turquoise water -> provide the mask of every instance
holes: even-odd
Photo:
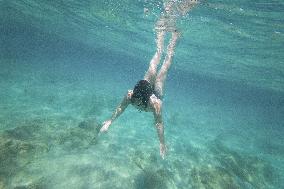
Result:
[[[131,107],[114,123],[106,134],[98,134],[99,125],[109,118],[127,90],[132,88],[138,80],[142,78],[155,51],[155,40],[154,25],[162,10],[162,1],[149,0],[141,1],[122,0],[118,1],[86,1],[5,0],[0,2],[0,182],[0,189],[13,188],[139,188],[191,188],[195,189],[272,188],[284,188],[284,61],[284,2],[279,0],[269,2],[264,0],[240,1],[223,0],[202,2],[189,13],[178,20],[178,28],[183,33],[176,48],[174,60],[166,82],[163,113],[166,143],[168,148],[165,160],[159,157],[159,144],[151,113],[142,113]],[[144,15],[144,8],[150,9],[148,15]]]

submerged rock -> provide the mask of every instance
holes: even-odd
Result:
[[[167,171],[162,169],[160,170],[155,171],[149,168],[148,169],[144,169],[144,171],[139,174],[136,178],[135,183],[135,188],[140,189],[150,188],[153,189],[162,189],[169,188],[168,186],[169,176],[167,173]]]
[[[42,189],[49,188],[46,185],[45,181],[43,180],[45,179],[33,179],[35,180],[29,180],[31,181],[15,184],[11,187],[14,189]]]
[[[224,169],[224,168],[212,166],[203,166],[199,167],[194,167],[191,171],[191,184],[193,188],[216,189],[229,189],[227,188],[234,189],[238,189],[240,188],[236,182],[235,180],[234,182],[233,176]]]
[[[142,152],[137,150],[138,151],[135,151],[131,158],[131,162],[137,166],[140,170],[140,172],[136,177],[134,182],[135,188],[140,189],[149,188],[158,189],[173,188],[173,177],[171,172],[167,166],[163,166],[160,161],[159,163],[160,158],[159,156],[157,157],[156,153],[152,154]]]
[[[41,154],[48,151],[48,147],[45,145],[41,143],[33,143],[28,141],[18,140],[13,138],[9,138],[6,136],[0,135],[0,180],[2,180],[5,182],[16,174],[21,169],[34,159],[35,155],[39,153]]]
[[[59,136],[58,141],[60,145],[63,145],[63,149],[64,148],[68,150],[78,150],[87,148],[94,144],[98,143],[97,142],[100,125],[94,120],[89,120],[87,121],[79,122],[78,127],[71,128],[67,130]]]
[[[58,132],[59,129],[45,124],[36,120],[22,126],[7,130],[0,133],[0,188],[9,188],[10,182],[14,178],[23,170],[28,169],[29,163],[34,162],[36,158],[40,158],[53,148],[62,147],[69,152],[73,150],[82,150],[96,143],[99,126],[95,120],[88,120],[80,123],[77,127],[65,129],[65,130],[61,128],[61,132]],[[43,179],[37,180],[32,180],[28,181],[23,178],[23,182],[18,182],[18,184],[14,184],[12,188],[43,188]]]
[[[79,128],[84,129],[90,131],[96,131],[98,133],[100,129],[100,125],[98,124],[96,120],[87,120],[80,122],[78,125]]]
[[[20,154],[20,150],[18,149],[28,149],[31,147],[25,144],[21,144],[19,141],[15,141],[4,137],[0,137],[0,183],[3,187],[1,188],[7,188],[3,186],[6,186],[10,178],[12,178],[16,174],[20,167],[18,164],[19,164],[18,159]]]
[[[246,185],[256,188],[270,188],[270,185],[274,183],[278,176],[277,176],[276,172],[269,162],[259,158],[257,156],[253,156],[231,150],[224,145],[219,142],[217,142],[211,147],[211,151],[214,153],[214,157],[221,168],[220,169],[216,167],[212,170],[224,170],[227,176],[232,178],[237,185],[242,188]]]

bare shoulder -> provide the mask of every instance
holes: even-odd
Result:
[[[162,105],[162,101],[158,98],[157,99],[156,95],[152,94],[154,95],[151,95],[150,100],[151,104]]]
[[[162,106],[162,100],[161,100],[158,98],[153,94],[150,98],[150,104],[153,109],[156,113],[160,113]]]
[[[153,114],[154,114],[154,116],[156,123],[161,123],[162,121],[162,100],[161,100],[154,95],[153,94],[150,98],[150,102]]]

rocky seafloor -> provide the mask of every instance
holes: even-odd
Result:
[[[48,180],[45,179],[43,169],[41,173],[34,174],[31,178],[29,172],[29,165],[33,162],[45,157],[50,151],[61,149],[61,153],[72,152],[77,152],[81,150],[86,149],[90,146],[95,144],[97,135],[99,130],[99,126],[95,120],[89,120],[80,122],[77,127],[63,128],[57,128],[46,124],[46,122],[39,120],[33,120],[23,124],[19,127],[17,127],[3,131],[0,135],[0,189],[9,188],[48,188]]]
[[[279,180],[279,175],[270,162],[256,155],[255,156],[234,150],[223,144],[221,140],[210,141],[207,145],[200,147],[188,144],[180,145],[178,150],[174,148],[175,154],[172,153],[166,160],[161,160],[157,154],[149,153],[149,151],[143,151],[141,146],[125,156],[129,164],[121,165],[128,169],[135,167],[133,171],[129,170],[130,174],[125,176],[128,183],[120,183],[119,177],[115,168],[108,170],[106,166],[100,164],[100,170],[96,168],[98,162],[94,161],[88,164],[84,163],[76,165],[71,162],[67,163],[65,159],[56,163],[58,164],[63,163],[62,169],[72,169],[79,173],[74,176],[68,181],[62,181],[45,168],[41,167],[42,164],[34,162],[41,162],[53,156],[67,156],[72,154],[69,159],[75,156],[89,153],[90,148],[94,148],[98,140],[98,133],[100,126],[97,122],[97,120],[90,120],[79,122],[77,126],[65,128],[59,128],[55,125],[39,120],[24,122],[21,126],[3,131],[0,135],[0,189],[12,188],[17,189],[55,188],[65,186],[57,182],[85,182],[80,188],[106,188],[111,185],[97,185],[85,184],[93,180],[90,176],[95,172],[102,171],[101,176],[101,180],[109,176],[117,177],[116,181],[111,179],[108,182],[118,182],[117,186],[142,189],[143,188],[185,188],[208,189],[269,188],[277,188]],[[109,150],[114,150],[118,147],[110,147]],[[62,178],[68,177],[68,175],[63,175]],[[56,179],[57,184],[53,184]]]

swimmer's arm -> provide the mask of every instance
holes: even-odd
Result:
[[[112,122],[121,115],[130,103],[130,98],[129,100],[128,95],[126,95],[123,99],[122,101],[118,106],[112,115],[111,119],[110,119]]]
[[[164,129],[162,117],[161,112],[161,106],[159,105],[158,104],[155,108],[154,114],[155,122],[156,130],[157,128],[157,133],[159,138],[160,144],[164,144],[163,145],[165,144],[164,139]]]
[[[162,117],[162,102],[159,100],[155,101],[157,102],[153,102],[154,112],[155,124],[157,131],[158,136],[160,144],[160,154],[162,158],[164,158],[166,149],[165,145],[164,132],[164,127]]]
[[[130,103],[131,102],[130,99],[132,92],[133,91],[128,91],[128,92],[127,96],[126,94],[122,101],[118,106],[112,115],[110,119],[104,122],[102,128],[101,127],[100,132],[104,132],[108,130],[109,127],[115,119],[119,117],[124,111]]]

